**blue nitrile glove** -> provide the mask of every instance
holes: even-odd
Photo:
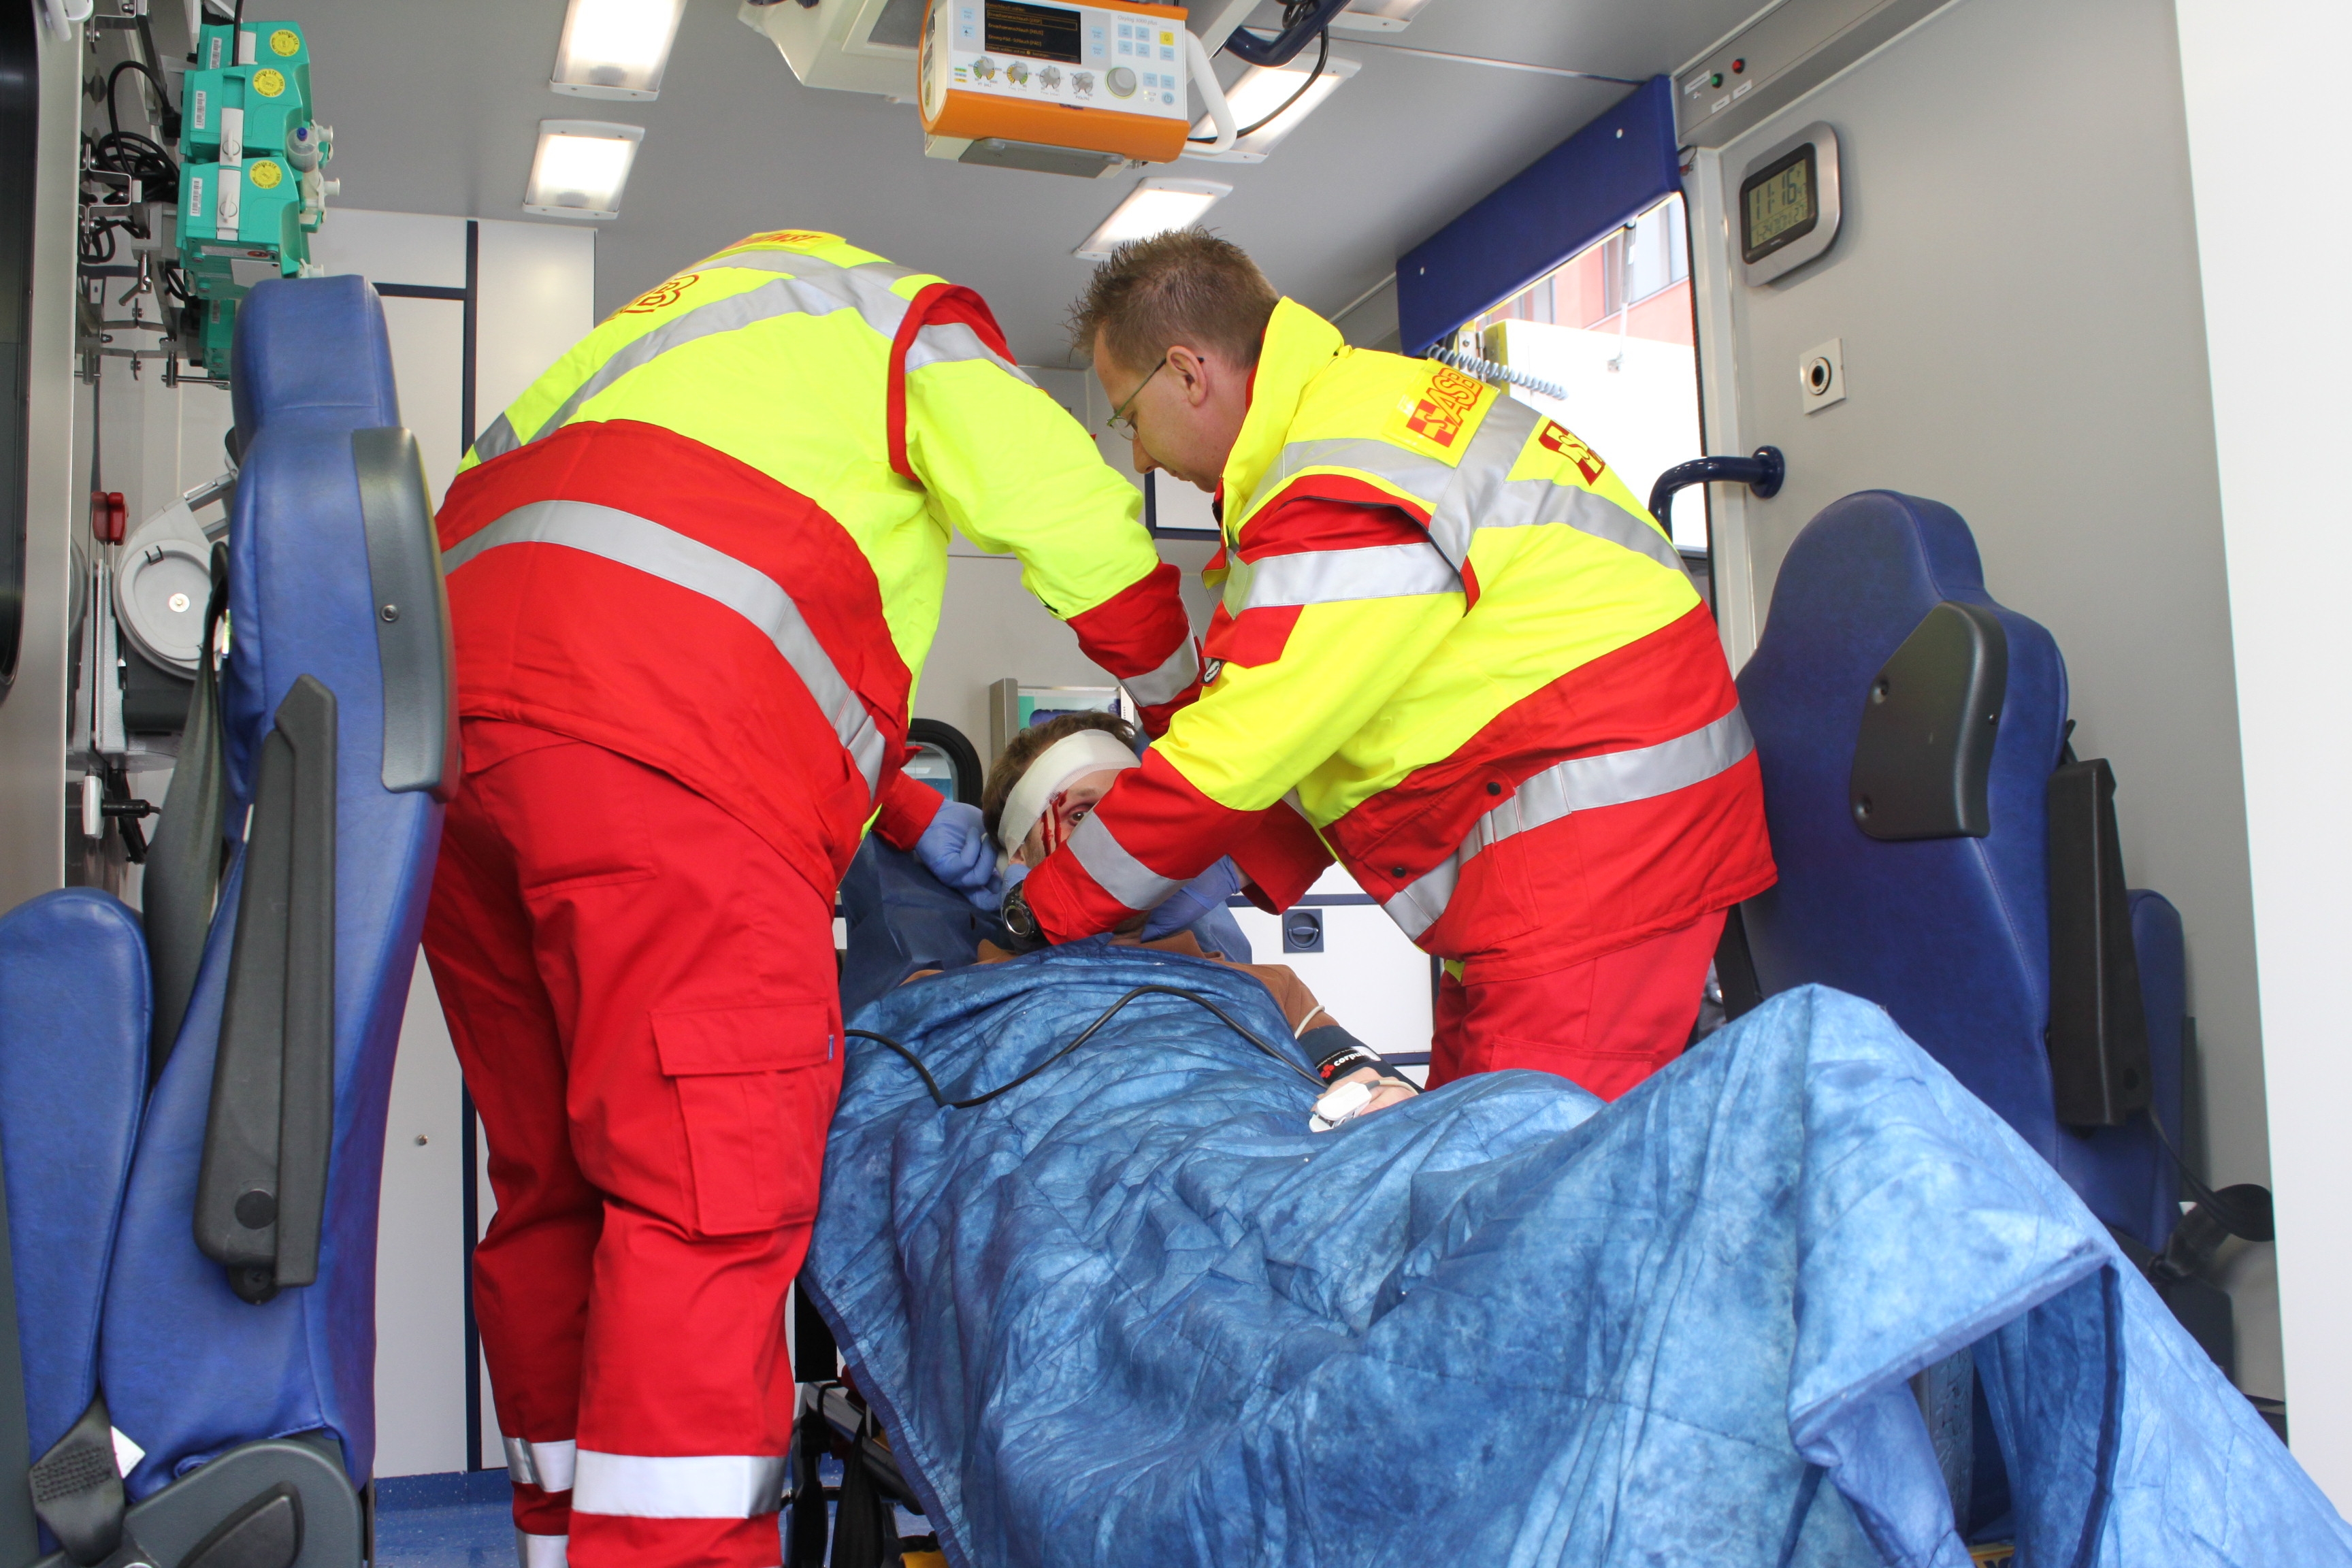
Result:
[[[1004,896],[1029,874],[1031,868],[1020,861],[1010,861],[1000,869],[992,863],[992,875],[986,886],[967,892],[965,896],[982,913],[992,916],[999,915]]]
[[[1188,927],[1213,909],[1223,907],[1229,897],[1239,891],[1244,879],[1231,858],[1223,858],[1160,903],[1149,916],[1140,934],[1145,942],[1170,935]]]
[[[913,851],[919,863],[943,884],[968,896],[987,889],[995,870],[993,847],[983,828],[982,810],[970,805],[950,801],[942,804],[933,820],[918,839]]]

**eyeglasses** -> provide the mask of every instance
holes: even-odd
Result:
[[[1137,434],[1135,425],[1129,412],[1143,390],[1160,369],[1165,368],[1169,361],[1164,354],[1162,359],[1130,395],[1108,419],[1107,425],[1113,432],[1133,438]]]

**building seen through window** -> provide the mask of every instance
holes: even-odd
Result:
[[[1515,387],[1510,392],[1570,428],[1616,469],[1638,500],[1644,500],[1658,473],[1701,452],[1688,239],[1683,199],[1677,195],[1654,206],[1465,325],[1454,340],[1458,348],[1566,388],[1564,400]],[[1678,495],[1672,520],[1675,541],[1685,552],[1704,552],[1707,536],[1703,487]]]

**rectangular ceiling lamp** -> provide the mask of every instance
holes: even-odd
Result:
[[[607,220],[617,217],[621,195],[645,131],[637,126],[585,121],[542,121],[523,209],[537,216]]]
[[[1258,131],[1238,139],[1233,148],[1223,153],[1188,152],[1194,160],[1244,163],[1258,163],[1340,85],[1357,75],[1360,62],[1336,57],[1328,59],[1320,75],[1314,74],[1312,56],[1304,53],[1282,68],[1250,68],[1226,92],[1237,126],[1244,129],[1266,121]],[[1192,129],[1194,138],[1213,136],[1215,127],[1205,116]]]
[[[1144,179],[1072,254],[1081,259],[1106,260],[1116,246],[1192,225],[1233,187],[1214,182],[1158,177]]]
[[[570,0],[550,87],[558,93],[609,100],[649,100],[656,99],[686,0]]]

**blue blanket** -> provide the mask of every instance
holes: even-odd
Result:
[[[1180,1565],[1895,1564],[1968,1568],[1937,1457],[1906,1378],[1970,1345],[2011,1481],[2021,1563],[2043,1565],[2352,1564],[2352,1532],[2042,1161],[1868,1003],[1816,987],[1777,997],[1612,1106],[1533,1072],[1486,1074],[1320,1136],[1304,1130],[1313,1088],[1187,999],[1147,994],[1037,1078],[976,1110],[941,1110],[887,1047],[853,1040],[806,1278],[955,1564]],[[1187,987],[1278,1048],[1288,1032],[1265,990],[1246,975],[1195,959],[1088,943],[904,985],[855,1019],[913,1050],[954,1100],[996,1087],[1037,1066],[1137,984]]]

